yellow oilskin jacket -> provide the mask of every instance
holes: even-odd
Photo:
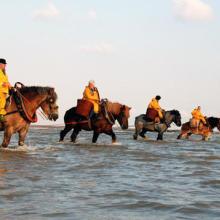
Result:
[[[99,93],[97,88],[96,88],[93,90],[91,89],[87,86],[84,91],[83,95],[83,99],[87,100],[93,103],[94,108],[94,112],[96,113],[100,112],[99,111],[100,106],[99,108],[100,98]]]
[[[6,74],[5,75],[1,69],[0,71],[0,93],[4,93],[8,94],[9,92],[9,86],[2,87],[4,86],[1,84],[5,83],[9,83],[8,76]]]
[[[154,97],[149,104],[148,107],[148,108],[155,109],[158,113],[160,118],[163,118],[162,110],[159,104],[158,99],[157,101]]]
[[[6,113],[5,107],[6,103],[6,99],[8,95],[10,86],[7,75],[2,72],[4,71],[0,70],[0,115],[5,115]],[[3,86],[3,83],[7,83],[9,85],[7,86]]]
[[[193,118],[199,121],[201,120],[205,125],[206,123],[206,121],[204,116],[199,109],[197,109],[197,108],[193,110],[192,113],[191,112]]]

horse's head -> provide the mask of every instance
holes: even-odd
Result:
[[[220,118],[212,117],[208,117],[210,118],[207,118],[208,123],[211,128],[212,129],[216,128],[217,126],[217,128],[220,132]]]
[[[220,117],[219,120],[217,127],[220,132]]]
[[[116,118],[120,125],[123,130],[128,129],[129,124],[128,123],[128,119],[130,116],[130,112],[129,112],[131,108],[125,105],[120,105],[120,108],[118,116]]]
[[[125,105],[119,104],[121,103],[116,103],[108,102],[108,111],[112,113],[111,114],[115,117],[113,118],[116,119],[120,125],[121,128],[123,129],[127,129],[128,127],[128,118],[130,117],[130,113],[129,112],[131,108]]]
[[[176,125],[176,126],[180,127],[182,125],[181,120],[181,116],[178,110],[174,110],[170,111],[167,111],[165,115],[165,120],[169,123],[171,124],[173,121]]]
[[[54,89],[55,88],[48,88],[48,92],[45,99],[41,104],[40,106],[44,113],[48,118],[48,119],[52,121],[52,120],[55,121],[57,120],[59,115],[58,112],[58,106],[56,102],[57,100],[57,95]]]

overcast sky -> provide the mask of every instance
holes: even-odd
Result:
[[[185,121],[189,117],[192,109],[197,105],[201,105],[204,113],[209,116],[213,115],[220,117],[220,106],[219,102],[220,88],[220,19],[219,15],[220,9],[220,1],[214,0],[50,0],[0,0],[1,39],[0,50],[0,57],[6,58],[8,62],[7,71],[12,85],[18,80],[26,85],[38,85],[55,87],[59,97],[60,114],[59,125],[63,120],[63,115],[66,110],[76,104],[76,100],[81,97],[88,80],[94,79],[100,92],[101,97],[126,104],[132,107],[131,125],[135,116],[145,112],[148,103],[152,97],[158,94],[162,96],[161,104],[166,110],[176,109],[180,110]]]

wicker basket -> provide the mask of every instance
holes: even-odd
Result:
[[[159,117],[159,116],[158,112],[154,109],[149,109],[151,108],[147,109],[146,116],[146,118],[151,120],[154,121],[155,119],[155,118]]]
[[[91,110],[92,112],[93,107],[93,103],[90,102],[90,101],[82,99],[78,99],[77,101],[76,114],[83,116],[87,118],[89,117]]]

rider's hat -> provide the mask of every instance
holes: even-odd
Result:
[[[7,64],[6,60],[2,58],[0,58],[0,64]]]
[[[160,100],[161,98],[162,97],[158,95],[154,98],[156,98],[156,100]]]

